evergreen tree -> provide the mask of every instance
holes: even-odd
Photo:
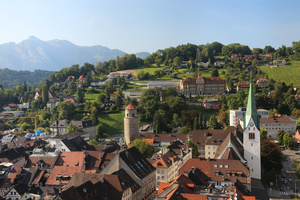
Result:
[[[194,120],[193,130],[198,130],[199,128],[199,123],[197,115]]]

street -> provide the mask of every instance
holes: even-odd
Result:
[[[292,163],[291,159],[299,157],[299,156],[295,154],[293,150],[284,150],[283,153],[286,158],[286,160],[283,164],[283,168],[281,173],[282,174],[277,177],[277,190],[269,190],[268,192],[270,199],[290,199],[290,195],[294,194],[296,193],[300,198],[300,183],[295,173],[295,169],[292,168]]]

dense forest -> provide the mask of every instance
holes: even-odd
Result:
[[[38,70],[32,71],[34,72],[27,71],[23,71],[11,70],[6,68],[2,69],[0,67],[0,86],[1,84],[3,88],[7,88],[10,89],[14,88],[21,82],[23,83],[24,81],[28,82],[26,83],[33,86],[33,87],[38,85],[41,81],[43,81],[52,73],[54,73],[52,71]]]

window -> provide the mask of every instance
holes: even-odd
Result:
[[[249,139],[255,139],[255,133],[249,133]]]
[[[251,146],[253,146],[253,143],[251,143]]]
[[[228,165],[225,165],[225,168],[228,168]]]
[[[230,176],[230,173],[227,173],[226,176]]]
[[[161,174],[164,174],[164,170],[161,170]]]
[[[158,181],[160,178],[160,176],[157,176]]]
[[[216,165],[215,163],[214,168],[217,168],[217,164]]]
[[[223,165],[219,165],[220,168],[223,168]]]
[[[162,176],[161,179],[164,180],[164,176]]]
[[[214,174],[217,176],[220,174],[217,172]]]
[[[160,174],[160,170],[157,170],[157,173]]]
[[[253,161],[253,156],[251,158]]]

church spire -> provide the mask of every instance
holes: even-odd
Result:
[[[248,101],[247,105],[245,118],[244,123],[244,125],[245,129],[248,125],[251,118],[252,118],[254,122],[256,127],[259,129],[260,129],[259,120],[259,116],[258,118],[257,111],[255,101],[254,95],[253,86],[252,82],[250,82],[250,86],[249,90]]]

